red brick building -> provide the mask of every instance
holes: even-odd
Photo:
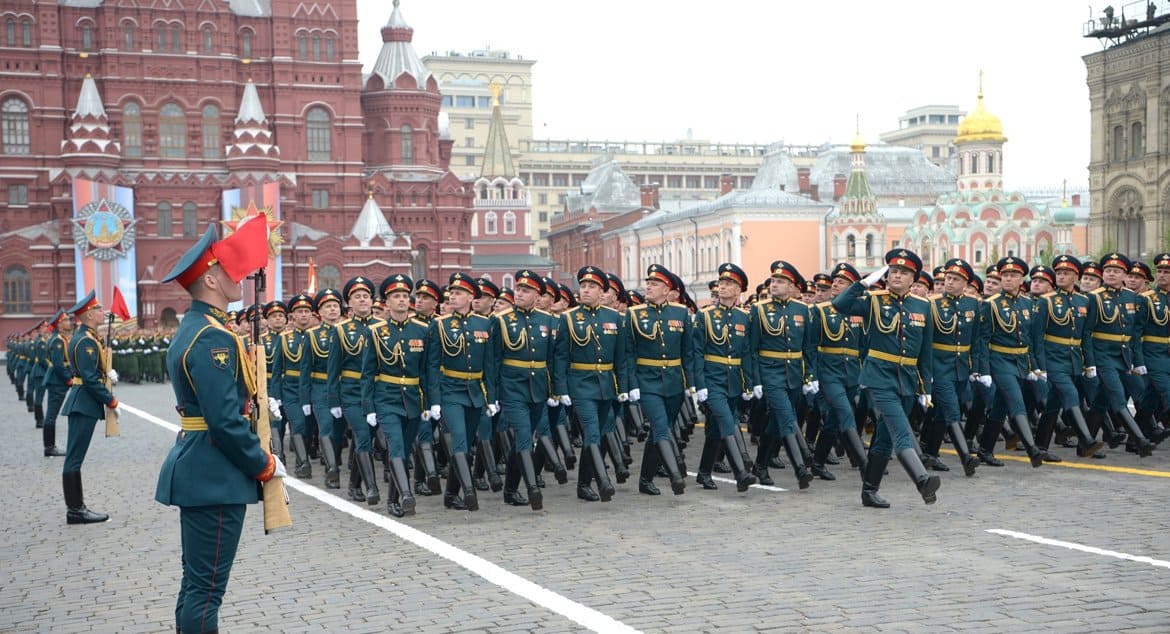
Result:
[[[30,0],[0,4],[0,263],[4,287],[0,302],[0,333],[24,329],[75,299],[72,181],[81,178],[133,189],[138,313],[147,326],[169,318],[187,305],[182,288],[156,283],[209,224],[221,222],[222,191],[279,182],[282,296],[298,293],[306,284],[309,259],[315,260],[321,285],[337,285],[359,273],[378,279],[397,271],[444,281],[451,271],[471,268],[470,228],[474,191],[448,170],[452,144],[439,125],[440,96],[437,81],[417,57],[397,0],[382,33],[384,47],[371,73],[364,78],[356,46],[358,30],[356,0],[305,3],[298,0]]]

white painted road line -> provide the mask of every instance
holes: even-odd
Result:
[[[1164,568],[1170,568],[1170,561],[1162,560],[1089,546],[1065,541],[1052,539],[1020,532],[1002,529],[988,529],[986,532],[1003,536],[1030,541],[1037,543],[1065,548],[1082,552],[1142,563]]]
[[[757,484],[753,484],[748,488],[759,489],[774,492],[783,492],[788,490],[783,488],[774,486]],[[732,484],[737,484],[736,480],[722,477],[712,476],[712,479],[717,482]],[[688,477],[696,477],[699,475],[695,472],[688,472]]]
[[[492,583],[539,606],[561,615],[594,632],[608,632],[638,633],[639,631],[598,611],[576,602],[502,568],[495,564],[386,516],[380,515],[292,477],[284,479],[286,486],[328,505],[335,509],[379,527],[402,539],[454,563]],[[132,406],[122,403],[122,408],[127,412],[177,434],[181,427]]]

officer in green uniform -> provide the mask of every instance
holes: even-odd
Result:
[[[371,394],[375,409],[375,422],[384,432],[387,439],[393,484],[388,500],[388,512],[396,518],[414,514],[416,505],[406,470],[405,461],[409,445],[417,436],[421,413],[429,406],[423,391],[428,382],[424,379],[427,371],[425,350],[427,324],[409,314],[409,304],[413,283],[410,277],[398,273],[387,278],[380,284],[380,294],[386,306],[385,319],[379,323],[370,325],[361,373],[363,385],[362,391]]]
[[[246,505],[259,501],[262,483],[285,474],[279,459],[259,443],[246,414],[259,380],[239,338],[225,327],[227,304],[241,299],[240,281],[249,271],[238,271],[240,245],[228,238],[217,243],[214,226],[184,255],[162,282],[178,282],[193,299],[181,322],[167,357],[182,428],[160,471],[155,500],[180,509],[183,575],[174,613],[178,632],[218,632],[218,611],[226,589],[244,523]]]
[[[485,409],[490,417],[498,411],[495,374],[497,370],[490,339],[490,320],[471,311],[471,300],[479,295],[480,291],[475,279],[468,274],[457,272],[451,274],[448,285],[449,298],[447,305],[449,312],[436,318],[429,326],[426,344],[428,393],[439,395],[438,401],[433,396],[429,410],[430,420],[438,420],[455,473],[448,479],[443,503],[448,509],[476,511],[478,504],[467,456],[469,440],[475,437],[476,428]],[[462,489],[462,501],[458,496]]]
[[[27,392],[31,398],[32,411],[34,415],[36,428],[42,428],[44,419],[44,402],[45,388],[43,382],[44,376],[48,367],[48,353],[47,346],[49,335],[49,329],[48,320],[42,320],[38,325],[33,349],[32,364],[28,379]]]
[[[47,346],[49,366],[44,378],[44,383],[47,395],[47,404],[42,433],[45,457],[62,456],[66,455],[55,446],[56,432],[56,420],[69,389],[73,373],[67,352],[68,340],[73,330],[72,321],[63,310],[59,310],[50,323],[53,331]]]
[[[1144,357],[1148,371],[1148,387],[1137,404],[1138,414],[1134,418],[1152,443],[1158,444],[1170,436],[1170,432],[1157,422],[1170,405],[1170,253],[1162,253],[1155,256],[1154,265],[1156,271],[1155,288],[1144,292],[1145,306],[1141,337]]]
[[[960,400],[972,381],[983,381],[985,386],[991,384],[991,376],[977,374],[975,370],[981,364],[972,362],[972,358],[987,353],[984,349],[974,345],[978,334],[980,302],[964,293],[974,271],[970,264],[961,259],[953,258],[944,264],[940,281],[943,292],[930,297],[933,332],[932,350],[934,379],[932,396],[933,412],[928,412],[922,435],[923,453],[940,465],[938,454],[945,434],[949,431],[966,476],[973,476],[980,460],[969,450],[961,425]]]
[[[128,333],[126,340],[128,344],[128,349],[126,350],[127,362],[127,366],[125,376],[128,381],[135,384],[140,383],[143,366],[143,346],[145,342],[140,333],[135,329]]]
[[[559,472],[574,469],[576,462],[573,443],[570,439],[568,407],[561,407],[559,399],[556,404],[549,404],[546,420],[541,421],[536,430],[537,437],[541,440],[542,451],[534,458],[539,481],[541,472],[547,464],[551,464],[557,474],[558,483],[562,482]],[[560,302],[555,301],[559,295],[559,285],[550,277],[544,275],[541,279],[543,287],[536,307],[549,313],[556,317],[557,330],[562,322],[560,315],[565,311],[553,307]],[[550,452],[549,447],[544,441],[545,437],[553,444],[554,451]],[[563,453],[563,461],[554,449],[558,445]],[[554,336],[559,333],[555,329]],[[565,476],[567,482],[567,472]]]
[[[707,415],[705,438],[696,482],[706,489],[717,489],[711,474],[720,446],[724,448],[734,474],[739,492],[745,491],[758,480],[746,467],[736,441],[736,431],[740,401],[753,398],[749,377],[754,375],[754,359],[749,346],[749,318],[747,312],[738,306],[740,294],[747,288],[747,275],[738,265],[723,262],[718,268],[719,278],[716,283],[717,302],[697,313],[692,331],[694,339],[693,346],[697,359],[696,385],[701,393],[706,390]]]
[[[441,484],[439,479],[434,446],[435,438],[434,424],[427,414],[422,416],[417,426],[417,437],[408,437],[405,441],[413,444],[416,457],[415,464],[415,493],[426,496],[438,494]],[[442,297],[442,291],[435,282],[425,279],[415,281],[412,318],[428,325],[435,318],[435,311]]]
[[[328,368],[330,356],[337,353],[336,331],[334,325],[340,320],[342,311],[340,294],[334,289],[327,288],[318,292],[314,299],[314,309],[323,322],[309,329],[306,335],[308,345],[301,354],[299,395],[304,415],[316,414],[320,444],[326,467],[324,482],[327,489],[340,489],[340,473],[339,468],[341,445],[344,438],[344,421],[340,420],[343,413],[340,407],[330,405],[328,393]]]
[[[62,474],[68,524],[81,524],[103,522],[108,519],[108,515],[91,511],[85,506],[82,486],[81,467],[88,450],[96,422],[105,418],[107,409],[118,409],[118,400],[104,384],[111,370],[105,365],[102,346],[95,329],[104,321],[106,313],[91,291],[68,311],[81,325],[74,333],[69,342],[68,357],[73,370],[71,388],[62,407],[69,423],[66,453]]]
[[[783,446],[793,466],[800,489],[807,489],[815,474],[805,465],[797,434],[796,407],[802,394],[816,394],[820,387],[810,371],[817,366],[816,331],[810,327],[810,309],[800,298],[805,278],[789,263],[779,259],[771,264],[770,300],[757,302],[750,314],[750,346],[757,358],[754,364],[753,391],[764,395],[767,405],[768,423],[760,439],[756,463],[756,473],[762,484],[773,484],[767,470],[769,459],[779,446]]]
[[[503,489],[503,481],[497,469],[496,453],[493,448],[493,441],[496,425],[499,418],[498,409],[494,416],[488,416],[486,412],[482,413],[476,432],[475,444],[477,451],[473,476],[477,490],[485,490],[489,487],[494,493]],[[500,293],[499,287],[487,278],[482,277],[475,279],[481,295],[472,302],[473,312],[491,321],[494,314],[494,304]],[[486,474],[487,482],[483,481]]]
[[[327,401],[335,419],[344,419],[348,424],[354,440],[354,446],[351,450],[350,483],[351,498],[364,499],[371,507],[381,502],[375,474],[373,456],[373,429],[376,425],[372,384],[363,380],[362,369],[370,330],[384,323],[372,315],[372,303],[375,290],[373,281],[359,275],[347,281],[343,288],[343,295],[352,312],[352,316],[335,324],[332,330],[334,343],[329,346],[332,351],[327,363]],[[365,494],[361,496],[361,481],[365,486]]]
[[[615,491],[606,472],[599,445],[602,419],[613,416],[612,400],[625,401],[629,400],[627,347],[628,340],[619,312],[601,305],[602,295],[607,283],[603,271],[587,265],[578,271],[577,276],[581,299],[580,305],[563,312],[558,319],[556,338],[556,365],[553,371],[553,391],[563,407],[575,406],[582,430],[583,446],[578,475],[578,498],[585,501],[610,501]],[[596,478],[599,492],[592,491],[591,484]],[[571,446],[566,448],[566,455],[571,454]],[[552,280],[544,280],[546,288]]]
[[[260,342],[265,354],[266,382],[268,401],[266,405],[270,411],[271,442],[273,451],[283,462],[285,461],[284,438],[285,423],[280,400],[280,379],[275,375],[276,360],[280,353],[280,332],[271,330],[272,317],[278,315],[282,317],[286,314],[285,305],[279,300],[275,300],[262,306],[262,319],[260,319]]]
[[[933,327],[928,300],[910,294],[910,286],[923,266],[920,257],[906,249],[893,249],[885,255],[886,265],[852,285],[833,300],[833,307],[847,315],[863,316],[868,338],[868,350],[862,365],[860,382],[877,417],[876,428],[867,463],[862,492],[863,506],[888,509],[889,503],[878,495],[881,480],[892,453],[896,453],[903,467],[914,482],[925,503],[934,504],[941,479],[936,475],[929,475],[918,456],[908,418],[915,396],[925,410],[930,410],[933,378],[933,360],[931,354]],[[887,290],[868,290],[888,271]]]
[[[530,504],[533,511],[542,509],[542,493],[537,483],[532,451],[534,430],[547,415],[547,408],[551,401],[550,386],[557,382],[550,374],[550,361],[555,360],[555,317],[535,307],[544,285],[536,274],[527,269],[515,272],[514,308],[494,315],[492,319],[492,340],[494,344],[494,356],[500,365],[496,392],[500,398],[502,420],[513,436],[504,486],[504,502],[514,506]],[[517,490],[522,476],[528,493],[527,499]]]
[[[306,438],[309,432],[300,392],[301,377],[300,370],[302,356],[308,345],[307,331],[311,324],[313,308],[313,298],[306,294],[301,293],[290,298],[286,307],[291,316],[292,327],[276,336],[277,341],[272,367],[273,378],[270,393],[277,401],[277,406],[283,413],[292,429],[291,442],[296,459],[293,476],[302,479],[312,478],[312,468],[307,449]],[[273,425],[274,435],[279,425],[279,421]]]

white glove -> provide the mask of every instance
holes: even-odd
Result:
[[[1027,381],[1034,382],[1036,382],[1039,378],[1037,374],[1033,371],[1034,372],[1028,372],[1025,377]]]
[[[1133,368],[1132,372],[1136,375],[1143,376],[1148,373],[1147,366],[1141,365]]]
[[[819,393],[819,380],[814,380],[807,385],[809,389],[808,394],[813,395]]]
[[[119,376],[116,370],[110,369],[107,373],[107,377],[112,384],[117,384],[119,380]]]
[[[334,419],[339,419],[343,418],[343,411],[341,407],[331,407],[329,411]]]
[[[920,394],[918,397],[918,402],[922,407],[924,409],[928,409],[932,407],[932,396],[929,394]]]
[[[560,405],[560,402],[558,398],[550,396],[547,400],[546,403],[548,407],[556,407]]]
[[[698,390],[695,394],[697,401],[700,403],[707,401],[708,397],[708,389],[704,388]]]
[[[741,394],[741,398],[745,401],[750,401],[753,397],[753,396],[752,392],[748,391]]]
[[[1086,378],[1097,378],[1097,370],[1096,366],[1091,366],[1084,368],[1083,373]]]
[[[629,401],[629,394],[627,393],[619,393],[617,399],[619,403],[625,403]]]
[[[629,402],[636,402],[640,400],[640,388],[635,388],[628,391]]]
[[[879,281],[888,272],[889,266],[883,266],[883,267],[871,273],[862,279],[861,283],[865,288],[869,288]]]
[[[498,403],[490,403],[486,405],[486,410],[489,417],[494,417],[500,410]]]
[[[758,399],[762,399],[764,393],[762,385],[755,385],[752,389],[752,394],[754,398]]]
[[[270,411],[271,415],[277,419],[280,419],[280,410],[281,402],[273,397],[268,397],[268,407]]]
[[[302,411],[304,416],[308,416],[312,414],[312,409],[311,404],[303,404],[302,407]]]
[[[572,398],[567,394],[559,396],[559,401],[561,405],[568,406],[572,406]]]
[[[282,478],[287,477],[287,472],[285,466],[277,455],[271,454],[275,461],[275,467],[274,472],[272,478]]]
[[[376,413],[366,413],[366,420],[367,424],[371,427],[375,427],[377,424],[377,420]]]
[[[1037,369],[1032,371],[1032,372],[1036,377],[1038,381],[1046,382],[1048,379],[1046,371],[1041,370]]]
[[[978,382],[979,380],[979,374],[973,372],[969,377],[969,382]]]
[[[991,375],[980,375],[977,380],[981,384],[985,387],[990,389],[993,381]]]
[[[441,417],[441,406],[436,404],[431,406],[429,410],[430,419],[437,422]]]
[[[114,410],[116,417],[120,419],[123,417],[124,411],[120,402]]]

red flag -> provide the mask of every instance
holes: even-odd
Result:
[[[317,273],[313,258],[309,258],[308,283],[306,293],[313,296],[317,291]]]
[[[251,273],[267,265],[268,261],[268,230],[267,217],[262,214],[256,214],[240,222],[232,234],[212,245],[210,249],[221,267],[233,281],[238,283]]]
[[[131,316],[124,297],[119,288],[115,285],[113,292],[112,304],[110,309],[111,313],[124,321],[130,320]]]

